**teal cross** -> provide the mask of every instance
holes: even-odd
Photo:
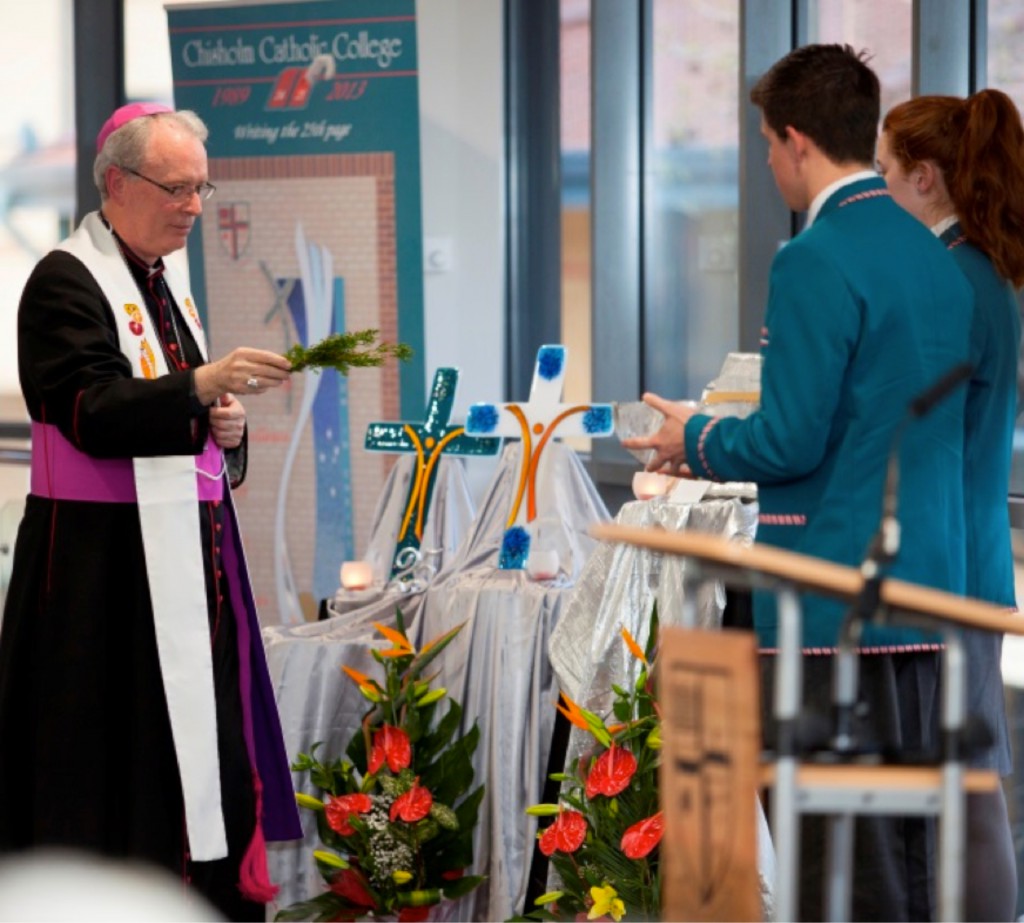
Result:
[[[437,368],[423,423],[397,422],[375,422],[368,425],[364,446],[369,451],[416,454],[416,470],[411,482],[403,520],[399,530],[393,563],[392,577],[399,571],[398,558],[406,548],[419,549],[425,521],[428,514],[440,455],[475,456],[494,456],[499,451],[502,439],[498,437],[480,439],[467,436],[463,425],[448,425],[460,373],[457,368]]]

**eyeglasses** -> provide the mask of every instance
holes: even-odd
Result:
[[[182,204],[190,199],[194,195],[198,195],[201,200],[207,200],[215,192],[216,188],[212,183],[205,182],[198,185],[178,184],[172,186],[163,184],[148,177],[131,168],[122,166],[122,170],[144,180],[167,193],[177,203]]]

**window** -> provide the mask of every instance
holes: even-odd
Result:
[[[562,400],[567,403],[589,402],[592,398],[591,351],[591,309],[590,113],[591,93],[590,43],[590,0],[561,0],[560,9],[560,131],[562,195],[561,204],[562,279],[561,292],[561,342],[567,347],[569,358]],[[591,441],[584,437],[573,437],[565,441],[579,451],[589,451]]]
[[[883,114],[894,105],[911,97],[911,79],[913,15],[913,0],[817,0],[809,4],[806,42],[839,43],[850,44],[856,51],[865,50],[871,55],[869,63],[881,81],[881,110]]]
[[[645,387],[668,397],[698,398],[705,385],[717,375],[726,354],[738,347],[738,324],[739,4],[734,0],[706,0],[700,3],[679,3],[674,0],[655,0],[653,5],[650,149],[647,159],[651,177],[644,278],[646,333]]]
[[[36,261],[65,236],[74,210],[75,184],[74,114],[72,84],[71,25],[71,0],[38,0],[31,4],[5,4],[0,39],[0,84],[7,88],[4,101],[4,117],[0,130],[0,312],[0,397],[12,396],[12,403],[20,403],[16,355],[16,313],[21,291]]]
[[[1024,10],[1016,0],[989,0],[988,11],[987,85],[1003,89],[1017,104],[1018,108],[1024,107],[1024,61],[1019,52],[1024,40]],[[1019,413],[1014,441],[1014,450],[1010,489],[1011,495],[1024,496],[1024,413]],[[1018,382],[1019,408],[1024,407],[1024,360],[1018,365]]]

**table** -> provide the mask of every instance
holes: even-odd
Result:
[[[344,615],[313,624],[263,630],[268,662],[290,757],[323,739],[323,754],[340,755],[366,709],[366,701],[339,668],[343,664],[374,676],[378,670],[367,649],[378,640],[372,621],[390,621],[397,600],[403,604],[410,639],[417,647],[464,621],[466,626],[433,664],[441,672],[438,681],[464,709],[463,733],[478,720],[481,736],[474,759],[475,781],[487,784],[474,841],[474,873],[490,876],[480,889],[441,912],[459,919],[505,919],[522,908],[537,822],[523,812],[540,798],[550,745],[557,689],[547,654],[547,641],[574,583],[598,543],[588,534],[592,525],[609,520],[608,512],[575,452],[558,442],[548,445],[545,455],[547,477],[538,483],[540,517],[535,535],[558,552],[560,567],[556,580],[534,583],[524,571],[496,568],[512,498],[517,490],[518,442],[506,446],[474,520],[462,528],[463,539],[424,592],[400,597],[388,593],[357,609],[338,599]],[[270,844],[268,855],[272,879],[283,886],[277,902],[283,906],[318,894],[324,887],[311,855],[319,845],[313,814],[301,811],[305,838],[295,844]],[[299,788],[312,794],[309,779],[295,779]],[[385,541],[373,541],[379,557],[388,546]],[[393,506],[385,495],[380,507]]]
[[[559,688],[548,656],[549,639],[580,576],[599,544],[588,534],[591,526],[611,518],[575,452],[557,442],[546,447],[549,477],[538,485],[540,517],[537,535],[558,553],[560,567],[557,579],[535,583],[523,570],[496,568],[516,480],[518,443],[507,446],[467,543],[426,592],[419,632],[424,642],[463,622],[464,628],[435,661],[442,674],[440,681],[464,709],[462,733],[478,723],[481,737],[474,758],[475,781],[487,784],[474,839],[474,873],[489,876],[483,885],[451,908],[457,920],[502,920],[523,910],[537,824],[524,810],[541,799],[550,748]]]

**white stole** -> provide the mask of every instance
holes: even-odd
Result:
[[[195,458],[191,455],[133,458],[135,481],[160,664],[183,793],[189,847],[192,860],[207,861],[225,857],[228,853],[222,809],[211,644],[199,517]],[[112,234],[94,211],[59,248],[77,257],[88,268],[110,303],[116,322],[120,348],[132,364],[134,376],[152,379],[168,373],[160,342],[141,293]],[[207,353],[206,340],[185,277],[166,261],[165,279],[205,359]]]

